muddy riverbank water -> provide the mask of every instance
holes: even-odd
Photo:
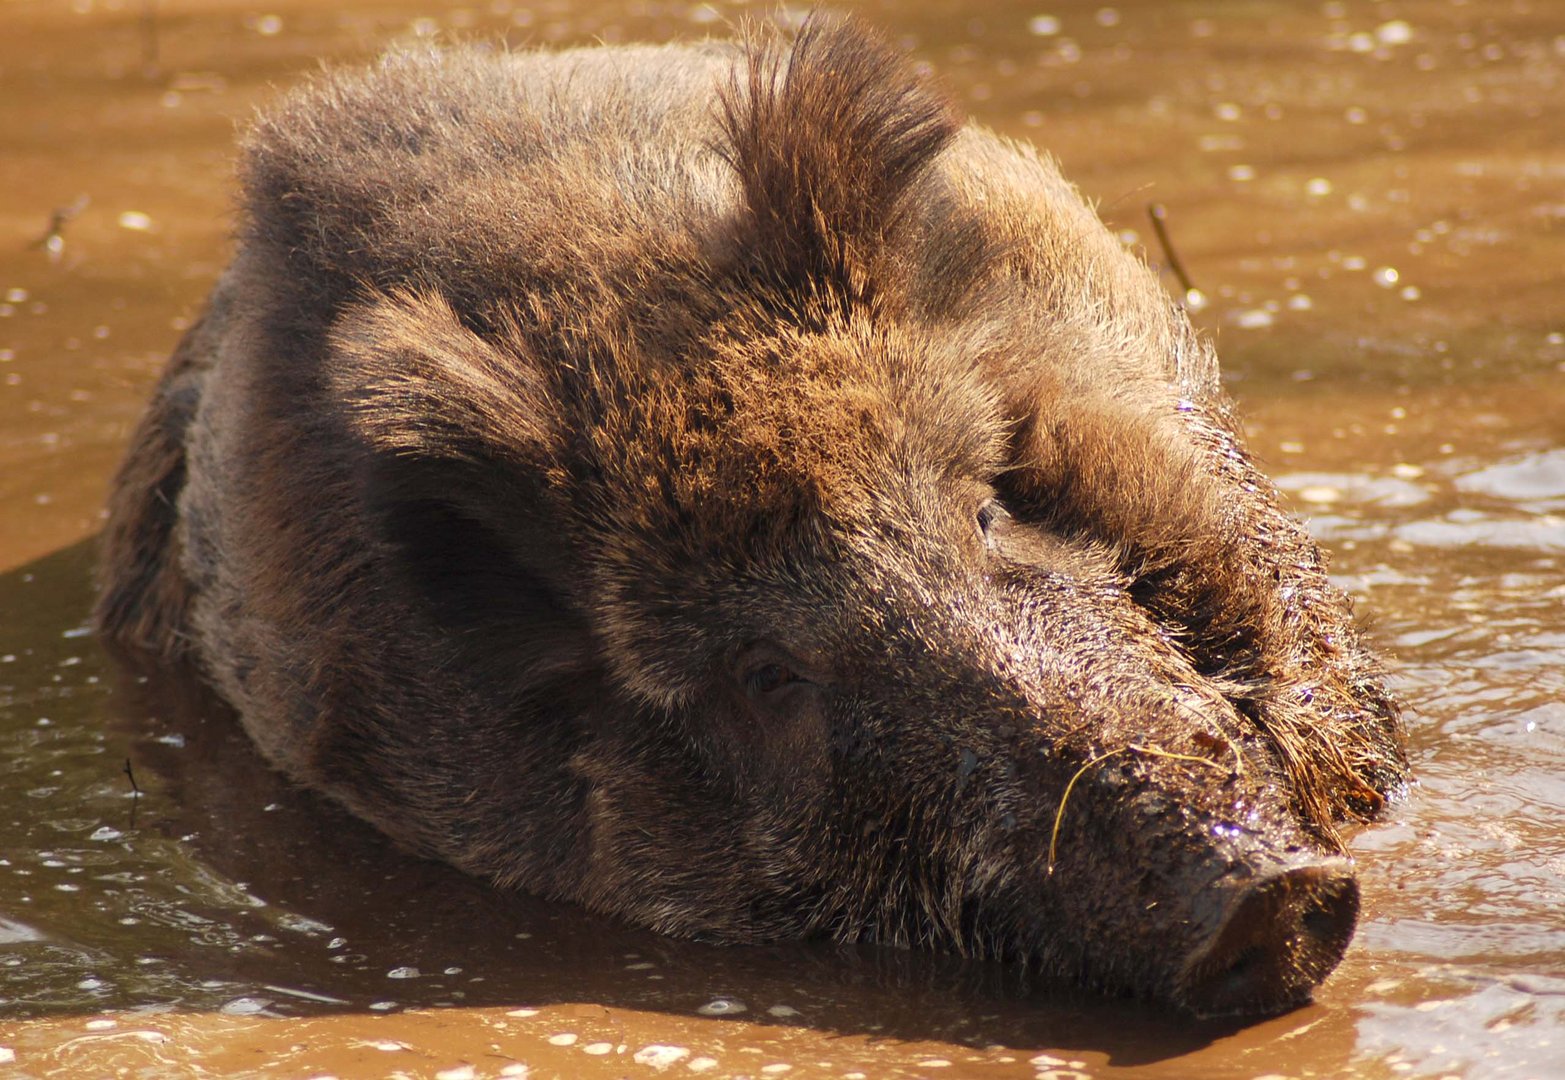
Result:
[[[559,907],[499,895],[440,867],[402,857],[366,829],[269,774],[218,709],[179,678],[135,676],[110,663],[83,629],[104,485],[158,368],[227,257],[234,124],[321,58],[364,58],[395,42],[444,34],[543,44],[704,36],[743,12],[733,4],[482,3],[9,0],[0,45],[0,1075],[678,1076],[1565,1077],[1565,140],[1565,11],[1542,0],[1281,0],[890,4],[864,8],[939,70],[981,121],[1051,149],[1128,243],[1156,250],[1144,207],[1162,202],[1259,454],[1334,554],[1334,570],[1395,660],[1419,781],[1383,824],[1354,837],[1367,906],[1353,950],[1310,1007],[1252,1026],[1193,1024],[1023,981],[1014,971],[892,951],[804,945],[722,950],[666,940]]]

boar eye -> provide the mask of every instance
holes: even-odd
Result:
[[[752,695],[762,696],[771,694],[789,684],[800,681],[797,675],[786,666],[778,663],[765,663],[751,670],[746,677],[746,685]]]
[[[1008,516],[997,500],[990,499],[980,506],[976,515],[976,519],[980,534],[986,542],[991,542],[993,530]]]

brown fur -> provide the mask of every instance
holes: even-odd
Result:
[[[329,75],[261,117],[246,146],[243,248],[181,348],[132,447],[111,507],[100,623],[110,638],[170,657],[189,651],[273,761],[409,845],[478,874],[675,932],[735,941],[820,933],[1018,958],[1209,1011],[1278,1007],[1306,994],[1340,956],[1357,902],[1333,824],[1371,816],[1405,771],[1397,712],[1316,547],[1245,454],[1209,349],[1046,160],[960,121],[939,88],[859,24],[813,21],[795,41],[502,56],[471,50],[393,55],[370,73]]]

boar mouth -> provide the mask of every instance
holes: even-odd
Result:
[[[1175,998],[1198,1017],[1210,1017],[1277,1013],[1307,1002],[1313,989],[1338,965],[1354,932],[1359,906],[1359,889],[1347,859],[1331,858],[1279,870],[1249,883],[1233,898],[1208,944],[1190,959],[1178,981]]]

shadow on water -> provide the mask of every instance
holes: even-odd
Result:
[[[0,687],[0,733],[11,749],[5,810],[13,840],[9,880],[0,889],[0,949],[23,969],[6,974],[0,1014],[21,1018],[136,1010],[197,1010],[278,1016],[594,1002],[608,1008],[722,1017],[747,1012],[746,1020],[905,1041],[936,1040],[990,1049],[1043,1046],[1102,1055],[1113,1065],[1140,1065],[1190,1053],[1237,1029],[1232,1023],[1195,1023],[1039,980],[1013,967],[885,948],[795,942],[766,947],[709,946],[637,930],[573,907],[495,889],[444,865],[406,854],[336,805],[290,783],[261,760],[230,711],[189,672],[143,670],[109,656],[85,631],[94,543],[82,542],[0,577],[0,652],[9,658]]]

